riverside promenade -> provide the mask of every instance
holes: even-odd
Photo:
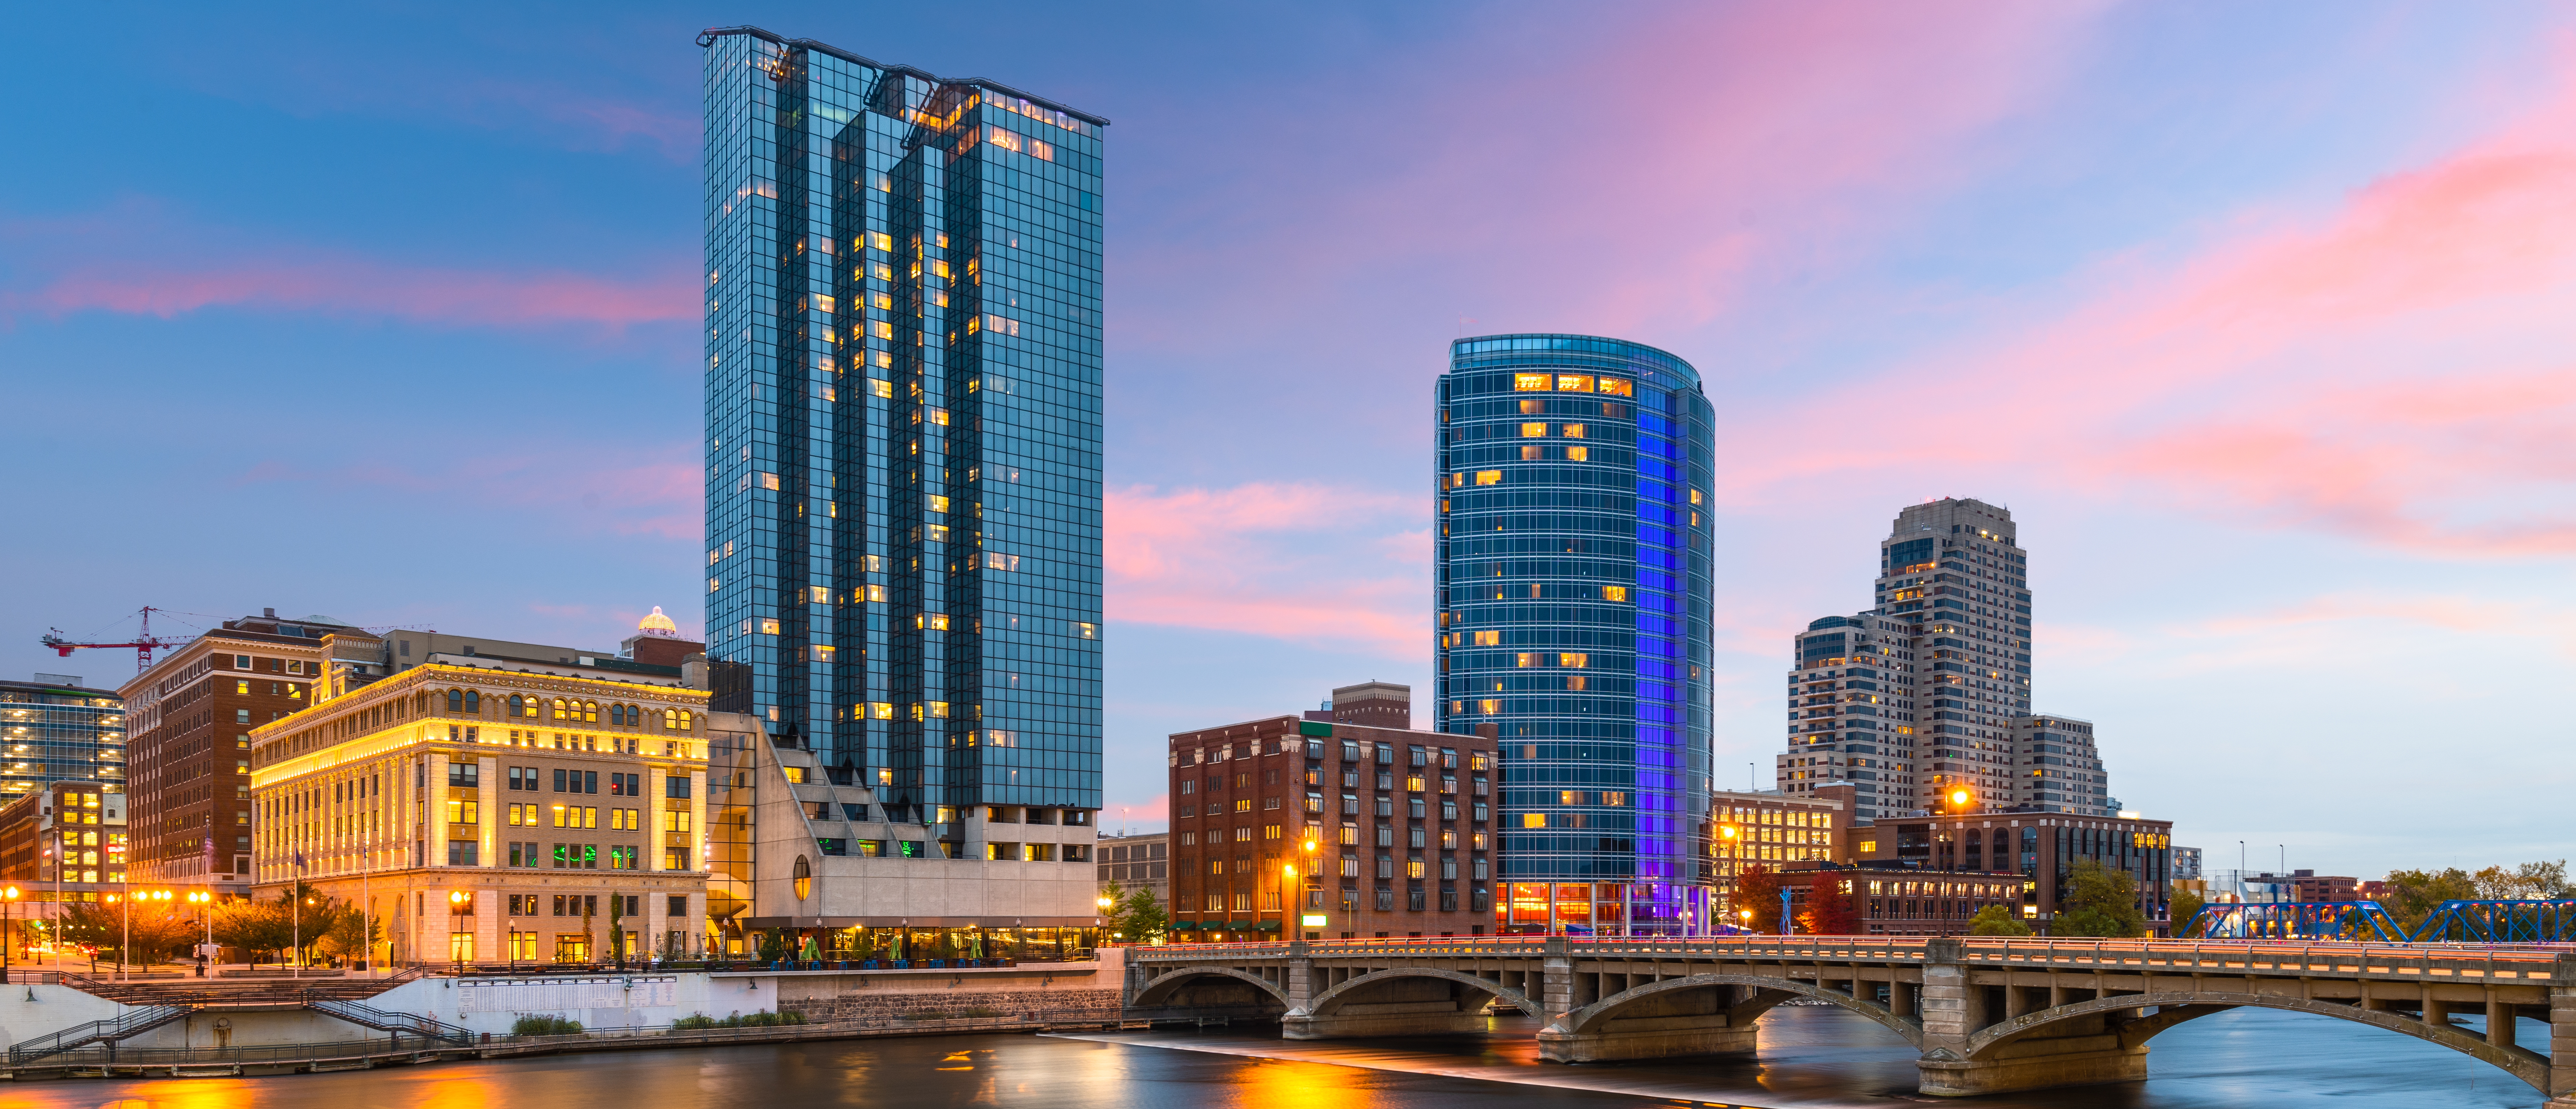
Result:
[[[1008,966],[879,970],[614,971],[459,975],[425,967],[386,975],[112,980],[68,972],[14,972],[0,998],[0,1075],[12,1079],[143,1074],[165,1076],[266,1074],[565,1052],[893,1036],[1117,1027],[1123,952],[1109,948],[1089,961]],[[514,1026],[529,1015],[579,1021],[579,1035],[515,1035]],[[699,1017],[777,1020],[753,1026],[674,1029],[674,1021]]]

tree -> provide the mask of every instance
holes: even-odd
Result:
[[[2501,866],[2488,866],[2470,876],[2478,898],[2492,900],[2530,900],[2563,898],[2569,890],[2565,859],[2555,862],[2535,862],[2522,864],[2511,870]]]
[[[2199,893],[2188,889],[2178,889],[2169,897],[2168,918],[2171,931],[2177,936],[2202,909],[2205,905],[2205,900]]]
[[[2443,901],[2474,899],[2479,895],[2475,882],[2469,873],[2455,867],[2436,872],[2420,870],[2392,871],[2385,880],[2381,904],[2410,936]]]
[[[1150,887],[1139,887],[1117,902],[1117,914],[1111,920],[1112,929],[1128,943],[1145,944],[1157,941],[1168,931],[1170,921],[1166,910],[1155,898]]]
[[[100,959],[122,963],[129,949],[134,963],[148,965],[187,945],[196,935],[196,923],[185,914],[185,906],[158,900],[138,900],[134,902],[68,902],[60,919],[58,936],[64,941],[95,949]]]
[[[1809,908],[1800,920],[1810,934],[1844,936],[1859,934],[1861,927],[1861,915],[1851,881],[1826,874],[1817,874],[1810,885]]]
[[[774,963],[782,961],[786,958],[786,949],[778,931],[773,929],[762,933],[762,938],[757,950],[759,959],[765,963]]]
[[[1982,908],[1971,918],[1969,934],[1973,936],[2030,936],[2033,930],[2005,905],[1991,904]]]
[[[291,943],[291,923],[285,902],[269,902],[247,899],[214,905],[214,935],[219,943],[251,952],[253,963],[260,961],[261,956],[286,949]]]
[[[1763,933],[1777,933],[1780,929],[1780,875],[1762,863],[1747,864],[1737,876],[1734,899],[1735,919],[1729,923]],[[1749,919],[1744,913],[1750,909]]]
[[[2103,937],[2133,937],[2147,934],[2147,920],[2136,904],[2137,893],[2133,877],[2125,870],[2110,869],[2094,859],[2079,860],[2069,875],[2069,893],[2061,902],[2052,930],[2053,935]]]
[[[371,919],[356,904],[340,903],[330,907],[330,917],[322,931],[321,946],[336,956],[353,959],[366,957],[373,945],[383,939],[384,929],[382,919]]]

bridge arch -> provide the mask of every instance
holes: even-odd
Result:
[[[1314,1016],[1328,1016],[1350,1001],[1354,992],[1401,978],[1433,978],[1464,984],[1484,992],[1534,1018],[1545,1020],[1543,1008],[1520,991],[1503,987],[1493,981],[1460,972],[1421,967],[1400,967],[1373,971],[1346,981],[1312,998],[1306,1010]]]
[[[1894,1031],[1919,1050],[1925,1040],[1919,1021],[1898,1015],[1884,1007],[1805,981],[1778,977],[1732,974],[1705,974],[1665,980],[1631,988],[1564,1015],[1555,1026],[1556,1031],[1575,1034],[1589,1033],[1616,1017],[1617,1011],[1645,998],[1668,992],[1724,985],[1752,986],[1764,992],[1729,1011],[1731,1025],[1747,1021],[1795,995],[1819,999],[1859,1014]]]
[[[1154,977],[1126,1003],[1129,1008],[1153,1008],[1165,1002],[1182,985],[1192,981],[1209,978],[1226,978],[1248,983],[1260,989],[1270,999],[1285,1007],[1289,1000],[1285,992],[1280,986],[1252,973],[1232,967],[1203,965],[1178,968]]]
[[[2312,1014],[2351,1021],[2425,1040],[2488,1062],[2548,1094],[2551,1068],[2548,1057],[2527,1049],[2498,1046],[2461,1028],[2434,1025],[2396,1012],[2363,1009],[2357,1004],[2245,993],[2170,991],[2102,997],[2028,1013],[1970,1035],[1966,1047],[1969,1060],[1991,1058],[2004,1045],[2070,1020],[2145,1007],[2158,1008],[2158,1014],[2113,1027],[2124,1049],[2141,1046],[2154,1036],[2189,1020],[2240,1007],[2253,1007]]]

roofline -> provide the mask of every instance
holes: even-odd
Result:
[[[737,34],[759,38],[779,45],[823,53],[846,61],[892,73],[908,75],[939,85],[953,84],[972,85],[1015,96],[1076,117],[1098,126],[1110,126],[1109,119],[987,79],[979,78],[947,79],[910,65],[884,63],[811,39],[788,39],[755,25],[703,29],[696,38],[697,46],[708,47],[718,37]]]

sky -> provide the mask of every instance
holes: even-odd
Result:
[[[1902,505],[1960,495],[2009,506],[2031,563],[2036,711],[2094,720],[2115,795],[2209,857],[2343,874],[2567,857],[2576,734],[2547,705],[2576,648],[2576,9],[2542,3],[1639,3],[1613,4],[1022,5],[814,4],[55,6],[18,12],[0,190],[0,381],[14,527],[0,554],[0,674],[131,675],[131,651],[53,656],[36,637],[124,640],[146,604],[178,633],[258,610],[610,649],[655,605],[699,634],[698,29],[747,23],[949,76],[992,78],[1107,117],[1106,825],[1160,827],[1163,735],[1314,707],[1332,686],[1379,678],[1429,689],[1432,386],[1453,338],[1521,330],[1608,334],[1668,349],[1701,369],[1717,412],[1717,783],[1772,785],[1793,632],[1868,604],[1878,542]]]

